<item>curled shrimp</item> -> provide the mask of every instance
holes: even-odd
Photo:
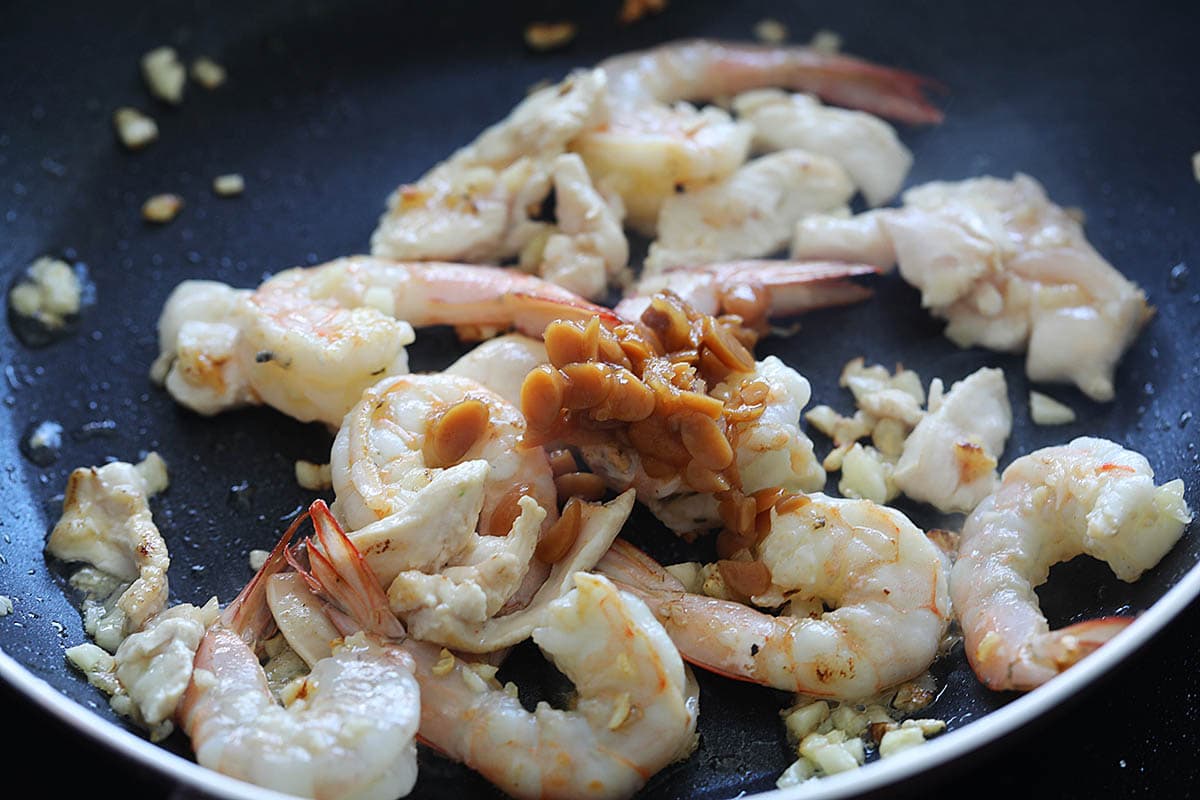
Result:
[[[541,702],[533,712],[526,711],[515,694],[504,690],[489,673],[444,651],[413,643],[411,648],[424,701],[420,736],[443,753],[477,771],[512,796],[520,798],[629,798],[663,767],[688,755],[694,746],[700,691],[665,631],[642,602],[601,576],[576,572],[573,589],[549,605],[542,622],[531,634],[535,643],[576,686],[577,698],[573,710],[564,711]]]
[[[370,529],[359,533],[361,545],[387,585],[393,609],[428,636],[434,623],[420,624],[411,614],[453,615],[477,624],[497,614],[529,575],[540,533],[557,519],[557,493],[546,451],[521,445],[526,423],[517,408],[472,379],[442,373],[389,377],[367,390],[346,417],[331,450],[331,470],[336,497],[335,509],[351,530]],[[439,502],[426,491],[446,468],[456,468],[456,496]],[[414,503],[419,517],[429,510],[451,524],[435,525],[441,535],[432,537],[395,518],[411,520]]]
[[[1046,581],[1051,565],[1085,553],[1107,562],[1119,579],[1132,582],[1164,556],[1180,537],[1191,518],[1180,479],[1155,487],[1152,469],[1144,457],[1107,440],[1083,437],[1061,446],[1045,448],[1018,459],[1004,471],[999,488],[976,508],[963,527],[950,584],[955,609],[964,633],[966,654],[978,678],[994,690],[1029,690],[1043,684],[1115,636],[1133,620],[1124,616],[1085,621],[1052,631],[1040,610],[1035,587]]]
[[[690,593],[661,566],[629,544],[617,541],[597,569],[644,599],[689,662],[727,676],[815,696],[852,700],[862,698],[919,675],[934,659],[951,617],[946,564],[936,546],[900,512],[863,500],[842,500],[815,494],[784,499],[769,512],[769,531],[757,547],[757,569],[763,576],[752,599],[764,605],[814,601],[834,608],[812,617],[773,616],[739,602]]]
[[[364,390],[384,376],[407,373],[406,345],[413,341],[412,325],[456,325],[463,334],[482,335],[514,327],[537,337],[553,318],[613,318],[612,311],[589,303],[568,290],[518,271],[492,267],[439,263],[406,263],[371,257],[354,257],[278,273],[251,293],[213,282],[184,281],[169,297],[159,322],[160,354],[151,373],[182,404],[205,415],[241,405],[266,404],[302,421],[318,420],[336,428]]]
[[[720,262],[768,256],[787,248],[799,220],[812,213],[829,213],[846,205],[855,191],[847,173],[835,160],[798,149],[786,149],[752,160],[721,181],[693,191],[676,194],[664,200],[658,217],[657,238],[651,245],[643,269],[643,276],[657,273],[666,267]]]
[[[271,627],[272,620],[264,597],[269,579],[286,567],[286,545],[301,520],[296,520],[257,575],[205,634],[197,651],[192,678],[176,716],[191,740],[197,762],[210,769],[282,792],[327,800],[353,797],[386,800],[408,794],[416,780],[416,749],[414,739],[420,716],[419,688],[412,674],[413,660],[390,639],[364,630],[339,640],[329,655],[317,662],[287,707],[274,699],[253,647]]]
[[[569,146],[582,156],[594,181],[619,193],[626,207],[629,224],[645,234],[652,234],[661,204],[681,187],[690,190],[726,178],[746,160],[754,133],[751,124],[733,120],[724,110],[714,107],[696,108],[680,101],[704,101],[771,86],[815,93],[833,102],[916,123],[938,123],[942,115],[926,101],[923,91],[931,82],[915,75],[844,56],[821,53],[802,47],[775,47],[706,40],[686,40],[612,57],[598,65],[608,75],[608,123],[582,132]]]
[[[533,713],[526,711],[515,695],[495,682],[495,667],[462,658],[413,637],[399,645],[412,657],[421,693],[420,738],[445,755],[468,765],[514,798],[580,797],[619,798],[631,796],[660,768],[689,754],[694,746],[698,706],[698,686],[663,629],[643,603],[599,576],[573,570],[563,581],[556,598],[542,606],[526,632],[576,685],[578,696],[572,711],[562,711],[541,703]],[[358,620],[367,610],[388,614],[370,564],[319,501],[312,509],[319,555],[306,579],[279,583],[279,593],[292,595],[286,607],[317,609],[330,602],[346,613],[328,618]],[[325,657],[319,642],[328,632],[311,621],[319,612],[277,615],[281,631],[289,642],[318,642],[311,660]],[[632,504],[632,494],[622,499],[624,515]],[[379,619],[367,628],[378,628],[385,620]]]

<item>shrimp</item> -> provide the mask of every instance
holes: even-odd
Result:
[[[785,248],[791,239],[797,222],[807,214],[831,211],[845,206],[854,192],[854,187],[844,169],[834,160],[797,149],[787,149],[750,161],[725,179],[700,189],[671,196],[662,203],[657,226],[658,239],[651,244],[642,275],[659,273],[664,267],[723,262],[736,259],[768,256]]]
[[[895,129],[879,118],[863,112],[823,106],[815,97],[805,94],[790,94],[772,88],[740,94],[732,100],[732,107],[740,119],[750,123],[754,130],[753,148],[757,151],[771,152],[794,148],[831,158],[842,166],[871,206],[878,206],[888,202],[898,193],[912,164],[913,156],[896,135]]]
[[[938,124],[943,115],[925,99],[925,90],[937,85],[930,79],[898,69],[886,67],[844,55],[826,53],[803,46],[773,46],[697,39],[672,42],[647,50],[617,55],[598,64],[607,73],[610,96],[625,104],[643,105],[649,102],[669,103],[679,100],[698,100],[735,95],[752,89],[774,86],[815,94],[831,102],[914,124]]]
[[[943,512],[970,512],[985,497],[993,491],[998,481],[996,466],[1012,428],[1012,415],[1003,371],[995,368],[981,368],[958,382],[943,396],[940,379],[935,379],[930,388],[929,412],[921,418],[905,441],[894,474],[895,485],[912,499],[931,503]]]
[[[1183,498],[1184,484],[1177,479],[1156,488],[1152,468],[1143,456],[1105,439],[1082,437],[1060,446],[1045,448],[1015,460],[1004,472],[998,489],[977,507],[964,524],[950,584],[955,611],[962,627],[967,657],[979,679],[993,690],[1028,690],[1038,687],[1099,647],[1133,621],[1128,617],[1112,617],[1085,621],[1052,631],[1040,610],[1035,587],[1046,581],[1051,565],[1085,553],[1107,562],[1119,579],[1131,582],[1154,565],[1176,544],[1192,516]]]
[[[454,526],[435,526],[441,533],[430,557],[417,558],[411,547],[402,547],[393,521],[377,525],[367,535],[378,541],[380,527],[388,531],[386,546],[363,545],[368,554],[379,551],[393,609],[399,614],[449,614],[478,624],[495,615],[520,587],[531,567],[540,532],[556,520],[557,493],[548,459],[543,449],[521,446],[525,425],[519,409],[471,379],[444,374],[389,377],[367,390],[345,419],[332,447],[331,461],[336,511],[352,530],[365,528],[420,504],[443,516],[453,514]],[[457,497],[437,507],[417,497],[444,468],[456,466],[466,480]],[[519,503],[524,495],[532,498],[529,505]],[[466,490],[472,481],[480,490]]]
[[[412,326],[447,324],[474,335],[513,327],[538,336],[549,321],[562,317],[615,319],[611,311],[592,304],[565,289],[517,271],[490,267],[440,263],[405,263],[370,257],[356,257],[280,272],[251,293],[212,282],[185,281],[171,293],[159,322],[160,354],[151,373],[182,404],[206,416],[244,404],[267,404],[301,421],[318,420],[336,428],[366,388],[384,376],[407,373],[406,345],[414,341]]]
[[[1042,186],[1030,176],[1018,174],[1010,181],[987,177],[955,183],[933,182],[905,192],[903,209],[873,211],[849,220],[810,215],[799,222],[792,248],[794,258],[849,258],[888,267],[897,262],[902,278],[922,291],[922,305],[949,322],[944,334],[961,347],[977,345],[1000,351],[1027,351],[1026,371],[1031,380],[1073,383],[1093,400],[1108,401],[1114,397],[1114,373],[1118,360],[1153,313],[1142,290],[1124,277],[1087,242],[1081,224],[1048,199]]]
[[[646,601],[689,662],[724,675],[789,691],[842,700],[860,699],[921,674],[934,659],[951,618],[946,563],[938,548],[900,512],[868,501],[830,498],[819,494],[788,496],[768,511],[770,529],[756,547],[758,564],[766,570],[751,599],[757,604],[779,606],[788,601],[817,601],[835,609],[813,617],[773,616],[738,602],[689,593],[666,570],[627,543],[617,541],[597,569]]]
[[[650,298],[661,291],[670,291],[700,312],[709,315],[736,314],[751,328],[765,328],[767,318],[793,315],[820,308],[862,302],[871,296],[871,290],[853,282],[850,278],[876,274],[881,270],[866,264],[832,262],[772,260],[742,260],[722,263],[698,264],[672,268],[641,278],[613,310],[622,320],[637,321],[650,305]]]
[[[711,100],[753,89],[774,86],[813,92],[834,102],[917,123],[937,123],[942,115],[925,100],[923,90],[931,82],[918,76],[840,55],[823,54],[803,47],[769,47],[705,40],[688,40],[608,58],[598,66],[608,75],[608,123],[582,132],[569,146],[582,156],[594,181],[617,190],[626,206],[629,224],[644,234],[652,235],[661,203],[679,189],[703,186],[727,177],[745,161],[754,132],[751,124],[733,120],[726,111],[714,107],[696,108],[680,101]]]
[[[286,546],[301,520],[296,521],[279,543],[263,568],[206,632],[197,651],[192,678],[176,716],[191,740],[197,762],[206,767],[271,789],[307,797],[388,800],[411,792],[417,774],[415,738],[422,705],[411,659],[392,639],[364,630],[339,640],[329,655],[317,662],[287,707],[279,705],[273,697],[253,647],[273,624],[264,597],[269,580],[286,566]]]
[[[602,297],[610,280],[617,279],[628,263],[628,245],[621,227],[623,208],[619,199],[594,186],[578,155],[565,153],[567,142],[583,130],[606,121],[606,76],[599,70],[575,72],[558,84],[532,93],[505,119],[484,131],[478,138],[412,184],[405,184],[394,192],[372,238],[372,254],[396,258],[498,263],[520,256],[521,265],[555,283],[590,298]],[[553,190],[555,222],[545,221],[541,212]]]
[[[528,372],[549,361],[543,341],[539,339],[517,333],[510,333],[482,342],[447,368],[444,373],[470,378],[479,382],[514,405],[519,407],[521,385]]]
[[[808,381],[773,355],[755,363],[752,371],[732,374],[708,393],[730,409],[739,406],[744,392],[762,392],[760,416],[729,422],[726,435],[732,447],[733,464],[740,482],[740,492],[748,495],[771,486],[813,492],[825,484],[826,475],[815,455],[812,442],[799,426],[800,414],[812,395]],[[721,527],[719,491],[698,491],[686,481],[684,472],[674,472],[668,476],[648,473],[643,452],[614,442],[580,445],[579,452],[592,470],[603,477],[612,488],[635,487],[639,498],[665,525],[680,534]]]
[[[169,592],[167,572],[170,560],[165,541],[152,519],[147,499],[167,487],[166,465],[156,453],[151,453],[136,466],[125,462],[114,462],[98,467],[76,469],[70,474],[63,502],[63,513],[48,537],[46,551],[62,561],[84,561],[121,581],[124,586],[113,608],[106,613],[107,619],[96,628],[98,642],[112,653],[126,636],[142,629],[147,622],[165,608]]]
[[[424,701],[420,737],[448,756],[464,763],[516,798],[624,798],[633,795],[656,771],[688,755],[694,747],[699,701],[699,688],[662,626],[641,601],[599,576],[577,571],[572,590],[548,606],[542,623],[531,633],[535,643],[576,686],[577,698],[571,711],[555,709],[543,702],[531,713],[483,669],[428,646],[411,644]]]
[[[573,570],[558,590],[559,596],[544,605],[528,629],[534,640],[576,686],[578,695],[572,711],[561,711],[542,703],[530,714],[515,696],[495,681],[495,666],[454,656],[450,652],[412,637],[398,644],[413,660],[421,694],[420,738],[445,755],[463,762],[513,797],[629,797],[662,767],[691,753],[698,713],[698,685],[663,629],[643,603],[599,576]],[[320,555],[304,581],[290,581],[291,607],[332,603],[356,621],[366,608],[385,613],[377,580],[366,560],[319,501],[311,508]],[[288,642],[320,638],[304,615],[289,614],[277,619]],[[625,515],[632,503],[631,494],[623,500]]]

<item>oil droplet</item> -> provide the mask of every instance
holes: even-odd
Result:
[[[1168,288],[1172,291],[1181,291],[1186,285],[1189,274],[1189,269],[1185,263],[1182,262],[1171,268],[1168,283]]]
[[[30,426],[20,443],[20,450],[29,460],[38,466],[45,467],[50,466],[59,458],[61,450],[63,427],[57,422],[50,420],[46,420]]]

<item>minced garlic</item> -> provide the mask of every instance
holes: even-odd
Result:
[[[532,49],[539,51],[546,51],[563,47],[570,43],[577,36],[578,29],[576,24],[568,21],[558,22],[537,22],[529,24],[524,30],[524,38],[527,45]]]
[[[68,317],[79,312],[82,301],[82,285],[73,268],[64,261],[48,257],[41,257],[33,262],[9,292],[9,304],[13,312],[33,320],[50,329],[62,328]]]
[[[227,75],[225,68],[210,58],[202,55],[193,61],[191,67],[191,76],[193,80],[207,90],[212,90],[217,88],[225,82]]]
[[[183,207],[183,201],[180,196],[170,193],[161,193],[148,198],[142,206],[142,216],[146,221],[162,224],[169,222],[175,218]]]
[[[186,80],[186,71],[174,48],[163,46],[146,53],[141,60],[141,67],[144,79],[151,93],[157,98],[176,105],[182,102],[184,87]]]
[[[1076,419],[1076,414],[1070,407],[1046,395],[1036,391],[1030,391],[1030,413],[1033,422],[1038,425],[1056,425],[1073,423]]]
[[[237,196],[243,193],[245,188],[244,178],[241,174],[235,173],[230,173],[217,176],[213,180],[213,190],[218,196],[227,197]]]
[[[134,107],[122,107],[113,112],[113,123],[119,138],[124,146],[131,150],[141,149],[157,139],[159,134],[158,127],[154,119]]]

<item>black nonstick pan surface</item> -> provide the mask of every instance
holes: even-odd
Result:
[[[55,768],[38,772],[42,791],[104,787],[145,796],[206,793],[187,772],[146,766],[101,695],[67,667],[62,650],[86,639],[64,566],[42,555],[70,469],[158,450],[172,469],[171,487],[151,504],[170,548],[172,601],[228,600],[250,576],[247,552],[271,546],[293,512],[313,498],[291,477],[294,460],[327,461],[328,433],[259,408],[203,419],[179,408],[146,377],[156,351],[155,323],[166,294],[182,279],[210,278],[250,287],[275,270],[363,251],[389,191],[420,174],[509,110],[531,85],[618,52],[692,35],[750,38],[756,21],[776,17],[802,42],[823,27],[842,34],[848,52],[934,76],[946,85],[942,126],[899,129],[917,158],[908,183],[1027,171],[1060,203],[1082,209],[1095,247],[1147,291],[1158,312],[1117,371],[1117,400],[1096,405],[1066,386],[1048,390],[1080,412],[1077,423],[1056,429],[1031,426],[1021,358],[953,347],[895,274],[874,280],[875,298],[861,306],[807,314],[797,335],[761,344],[810,378],[815,402],[851,409],[836,376],[850,357],[904,365],[951,382],[986,364],[1005,367],[1016,423],[1003,460],[1083,434],[1106,436],[1147,454],[1160,480],[1182,477],[1192,509],[1200,506],[1196,411],[1200,413],[1200,189],[1190,161],[1200,144],[1195,4],[887,3],[673,2],[666,12],[625,28],[615,23],[617,4],[475,3],[448,0],[436,4],[347,2],[145,4],[9,2],[0,14],[0,265],[4,288],[35,257],[50,253],[86,265],[96,297],[65,339],[33,348],[0,329],[0,593],[13,598],[14,612],[0,620],[0,696],[4,704],[4,760],[17,768],[49,755]],[[1027,713],[1012,714],[1014,696],[981,689],[958,650],[933,668],[944,690],[926,714],[946,719],[965,745],[886,785],[845,783],[845,794],[1186,796],[1198,778],[1199,609],[1185,575],[1200,559],[1196,525],[1158,567],[1133,586],[1118,583],[1103,565],[1082,560],[1055,568],[1040,595],[1054,625],[1108,613],[1140,613],[1178,584],[1168,624],[1149,641]],[[651,779],[645,798],[725,797],[768,790],[791,759],[777,712],[789,702],[783,694],[702,674],[701,747],[691,758]],[[137,72],[138,56],[161,43],[174,45],[186,57],[208,53],[229,68],[229,83],[212,93],[193,85],[178,110],[150,100]],[[471,772],[424,752],[415,797],[490,796],[496,792]],[[159,120],[161,140],[139,153],[126,153],[114,138],[109,116],[120,105],[142,106]],[[529,20],[562,18],[580,22],[579,39],[563,50],[537,55],[524,48],[521,31]],[[561,681],[526,647],[505,669],[529,697],[562,695]],[[416,369],[438,369],[463,351],[449,330],[421,331],[412,355]],[[45,419],[62,424],[62,448],[37,463],[19,450],[23,435]],[[152,228],[139,217],[142,200],[164,190],[183,195],[187,206],[172,224]],[[667,560],[687,553],[641,512],[629,524],[630,536]],[[214,197],[210,179],[226,171],[245,174],[246,192],[234,200]],[[921,526],[961,524],[900,502]],[[162,747],[187,758],[187,742],[172,737]],[[989,718],[1017,721],[987,729]]]

